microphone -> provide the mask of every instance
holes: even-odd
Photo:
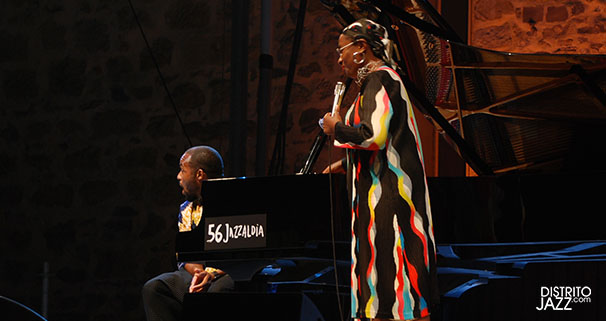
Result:
[[[340,106],[345,90],[346,86],[341,82],[340,81],[335,85],[334,94],[334,99],[332,108],[331,112],[331,116],[334,116]],[[323,128],[323,118],[320,118],[318,122],[320,127]]]
[[[308,174],[312,171],[313,166],[317,159],[321,150],[325,143],[327,136],[321,129],[317,136],[311,149],[307,159],[303,167],[299,172],[299,174]],[[335,115],[340,105],[345,92],[346,86],[341,82],[337,82],[334,92],[335,97],[334,100],[331,115]],[[323,118],[320,118],[318,122],[323,129]],[[349,85],[351,80],[347,80],[347,85]]]
[[[334,100],[331,115],[334,116],[336,112],[336,111],[340,106],[345,90],[345,86],[342,82],[338,81],[336,85],[334,91]]]

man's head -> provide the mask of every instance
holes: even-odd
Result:
[[[185,151],[180,160],[180,170],[177,176],[179,184],[182,188],[182,194],[190,201],[201,198],[201,188],[203,180],[214,178],[223,177],[223,161],[221,156],[214,148],[207,146],[196,146]]]

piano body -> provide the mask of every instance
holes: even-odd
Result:
[[[349,220],[343,214],[347,209],[344,181],[342,175],[330,177],[326,175],[284,175],[286,176],[217,179],[209,180],[203,184],[202,195],[204,202],[204,229],[196,229],[190,232],[177,233],[178,260],[185,261],[194,259],[210,261],[217,259],[261,259],[288,256],[305,256],[312,252],[315,257],[332,259],[332,249],[315,242],[330,241],[333,231],[336,242],[348,241],[349,232],[344,232],[343,227],[349,229]],[[229,258],[225,254],[223,250],[230,250]],[[246,221],[248,216],[259,220]],[[231,221],[222,219],[227,216]],[[329,179],[333,180],[331,187]],[[258,249],[263,248],[262,254]],[[199,240],[206,240],[202,244]]]
[[[256,316],[264,320],[280,320],[284,317],[293,320],[340,320],[338,306],[349,307],[350,227],[350,220],[344,175],[283,175],[285,176],[217,179],[205,181],[202,190],[204,205],[203,223],[193,231],[176,233],[177,261],[204,261],[206,265],[224,270],[235,280],[235,293],[203,294],[187,295],[184,303],[187,319],[196,319],[196,312],[204,306],[223,305],[236,299],[240,308],[231,314],[234,319],[249,319]],[[226,318],[224,311],[204,313],[205,318]]]
[[[414,103],[479,177],[428,178],[438,252],[439,274],[442,304],[431,320],[482,320],[563,319],[569,315],[537,311],[540,286],[586,284],[596,293],[594,304],[575,307],[582,315],[592,319],[606,319],[605,303],[606,242],[606,232],[595,223],[596,208],[604,206],[594,182],[606,180],[606,148],[602,148],[606,135],[606,55],[582,55],[518,54],[492,51],[465,45],[436,11],[424,0],[364,1],[324,1],[324,4],[344,26],[365,16],[387,26],[396,46],[395,57],[400,67],[399,72]],[[306,319],[338,319],[349,314],[349,217],[343,175],[304,175],[209,180],[204,186],[205,222],[197,232],[179,233],[177,240],[177,260],[203,260],[210,266],[220,267],[234,275],[242,291],[256,294],[257,309],[276,301],[265,294],[296,295],[298,315],[292,319],[303,320],[303,302],[318,294],[311,304],[322,317]],[[263,227],[264,239],[232,246],[228,245],[239,233],[228,231],[225,225]],[[185,306],[212,304],[213,296],[188,295]],[[314,161],[318,151],[314,149],[310,159]],[[238,302],[250,302],[252,296]]]

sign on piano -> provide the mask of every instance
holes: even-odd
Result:
[[[204,224],[205,238],[204,250],[234,249],[266,247],[266,237],[267,233],[266,214],[257,214],[253,215],[224,216],[218,217],[207,217]]]

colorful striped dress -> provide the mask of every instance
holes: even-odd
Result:
[[[393,69],[384,66],[368,75],[361,87],[360,93],[348,111],[344,123],[338,123],[335,129],[335,145],[347,149],[347,174],[351,203],[352,226],[351,309],[353,318],[386,318],[398,320],[407,320],[428,316],[431,308],[439,298],[437,282],[435,245],[429,198],[418,131],[407,93],[400,78]]]

